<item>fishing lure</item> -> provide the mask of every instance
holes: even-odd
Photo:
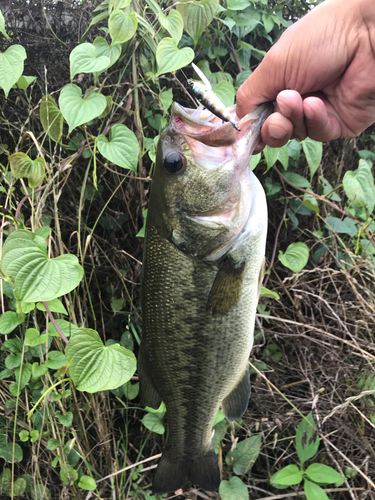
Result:
[[[213,91],[210,83],[202,71],[193,62],[192,64],[193,68],[203,81],[204,83],[191,79],[187,80],[187,87],[200,103],[215,115],[224,121],[229,122],[237,131],[241,131],[237,124],[232,121],[231,115],[221,100]]]

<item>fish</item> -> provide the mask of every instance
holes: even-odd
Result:
[[[253,342],[254,322],[263,272],[267,229],[267,206],[264,190],[249,166],[251,155],[258,141],[262,124],[273,109],[271,104],[262,105],[238,122],[242,132],[238,132],[228,123],[224,123],[208,110],[203,110],[197,119],[194,110],[172,103],[170,122],[160,136],[146,222],[141,299],[143,328],[138,358],[138,370],[141,399],[145,405],[156,409],[165,401],[168,437],[153,480],[152,491],[159,494],[177,491],[189,482],[208,491],[217,491],[221,480],[217,457],[212,445],[212,430],[215,417],[221,405],[224,416],[231,421],[240,418],[247,409],[251,390],[248,361]],[[234,107],[227,108],[234,122],[238,119]]]

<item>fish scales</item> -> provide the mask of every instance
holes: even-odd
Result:
[[[264,192],[258,180],[248,168],[249,151],[245,163],[235,156],[215,170],[211,163],[199,163],[206,148],[196,144],[196,138],[190,138],[178,129],[181,115],[188,124],[190,118],[175,105],[171,126],[161,135],[146,227],[142,295],[143,332],[138,365],[142,398],[145,404],[157,408],[163,399],[167,409],[168,439],[153,482],[153,492],[160,493],[174,491],[182,487],[189,481],[208,490],[219,488],[220,476],[216,456],[211,443],[212,426],[220,404],[228,419],[239,418],[246,410],[250,393],[248,360],[253,341],[254,320],[263,261],[267,222],[267,210]],[[178,154],[185,162],[182,173],[165,172],[162,162],[170,167],[179,166]],[[257,135],[266,114],[257,122],[252,143],[256,143]],[[236,219],[232,226],[223,224],[228,219]],[[240,138],[234,137],[234,144],[239,143]],[[248,206],[250,194],[254,202]],[[198,120],[197,127],[205,125]],[[247,212],[246,219],[240,210]],[[250,188],[251,194],[243,190]]]

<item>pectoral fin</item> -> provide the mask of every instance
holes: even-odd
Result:
[[[139,375],[140,391],[140,396],[142,401],[144,405],[156,409],[158,409],[162,401],[161,397],[155,388],[147,368],[147,362],[145,359],[144,351],[142,348],[142,342],[141,344],[138,356],[137,370]]]
[[[245,269],[245,262],[237,266],[228,258],[228,261],[221,267],[216,276],[209,295],[207,303],[207,310],[212,312],[213,315],[224,314],[228,312],[239,303],[241,295],[244,269]]]
[[[250,373],[247,365],[243,375],[234,389],[230,393],[222,402],[222,410],[226,418],[230,421],[236,420],[242,416],[245,412],[248,406],[249,399],[251,394]]]

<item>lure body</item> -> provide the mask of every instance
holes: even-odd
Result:
[[[209,86],[202,83],[198,81],[191,79],[187,81],[187,87],[192,93],[199,101],[205,107],[215,115],[222,119],[223,121],[231,123],[231,124],[237,131],[241,131],[237,124],[233,121],[230,113],[221,100]]]

